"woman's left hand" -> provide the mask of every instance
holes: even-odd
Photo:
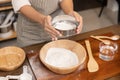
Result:
[[[78,34],[81,32],[83,25],[83,20],[81,15],[80,17],[80,14],[74,11],[69,14],[70,15],[72,16],[75,17],[76,21],[80,23],[79,24],[76,30],[77,35]]]

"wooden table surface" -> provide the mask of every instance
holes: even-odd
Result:
[[[120,73],[120,53],[119,55],[120,49],[117,50],[119,50],[117,54],[115,55],[115,59],[111,61],[107,62],[106,61],[102,61],[98,56],[99,52],[99,47],[98,47],[100,42],[97,40],[90,38],[89,38],[91,45],[92,50],[94,57],[98,63],[99,65],[99,71],[92,73],[88,72],[88,70],[86,66],[87,63],[85,61],[84,66],[83,64],[81,68],[83,69],[80,69],[70,74],[65,75],[61,75],[54,73],[46,68],[40,61],[39,58],[39,51],[41,47],[42,46],[38,46],[38,50],[31,49],[35,52],[27,54],[27,56],[28,58],[33,71],[34,72],[37,79],[40,80],[102,80],[108,78],[117,74]],[[76,41],[81,44],[86,48],[85,45],[84,40],[78,40],[80,41]],[[119,44],[120,44],[120,40],[118,41],[113,41],[115,42]],[[109,36],[113,34],[110,33],[105,34]]]
[[[114,60],[106,62],[107,61],[103,61],[98,57],[99,51],[99,50],[98,46],[100,42],[99,41],[89,37],[91,35],[104,35],[111,36],[115,34],[119,34],[120,36],[120,26],[118,25],[113,25],[108,27],[96,30],[84,33],[74,36],[67,38],[68,39],[76,41],[81,44],[86,48],[85,45],[84,41],[85,39],[89,39],[90,41],[93,54],[94,58],[95,58],[99,65],[99,71],[92,73],[88,72],[86,65],[88,60],[88,56],[85,62],[80,69],[70,74],[62,75],[61,75],[54,73],[46,68],[40,61],[39,57],[38,56],[39,52],[41,47],[45,45],[47,42],[39,44],[29,46],[22,48],[26,51],[27,55],[26,61],[25,61],[23,65],[27,64],[29,67],[29,73],[33,76],[33,80],[120,80],[120,53],[120,46],[117,53],[115,56]],[[22,72],[22,65],[21,67],[14,71],[8,73],[4,72],[0,72],[0,76],[6,76],[8,74],[12,75],[15,74],[21,74]],[[116,40],[118,41],[113,41],[117,43],[120,44],[120,40]]]

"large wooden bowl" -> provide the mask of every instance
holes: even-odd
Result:
[[[11,71],[16,69],[24,62],[25,58],[25,54],[24,50],[18,47],[12,46],[8,46],[10,47],[5,47],[0,49],[0,70],[5,71]]]
[[[84,47],[80,44],[76,42],[71,40],[67,40],[63,39],[64,40],[59,40],[50,42],[45,45],[41,48],[40,53],[39,55],[40,59],[45,66],[52,71],[56,73],[63,74],[71,73],[72,72],[78,69],[80,66],[81,65],[85,62],[86,56],[86,51]],[[70,50],[75,53],[78,57],[79,61],[79,64],[71,67],[65,68],[56,67],[46,63],[45,60],[46,55],[49,48],[54,48],[52,47],[60,48],[64,48]]]

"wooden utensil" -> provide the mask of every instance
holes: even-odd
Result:
[[[91,37],[100,41],[104,43],[105,44],[110,44],[110,41],[108,40],[103,40],[99,38],[92,35],[89,37]]]
[[[104,38],[112,40],[119,40],[120,38],[120,36],[118,35],[114,35],[110,37],[108,36],[96,36],[94,37],[100,38]]]
[[[98,63],[97,63],[92,55],[92,53],[89,40],[85,40],[85,42],[88,54],[89,58],[88,65],[87,63],[88,71],[91,72],[95,72],[99,70],[99,68]]]

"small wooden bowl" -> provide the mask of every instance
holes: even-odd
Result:
[[[10,46],[2,48],[0,50],[0,70],[5,71],[11,71],[17,69],[21,64],[22,66],[23,61],[24,63],[25,58],[25,54],[24,50],[18,47],[13,46]]]
[[[45,66],[52,71],[56,73],[63,74],[71,73],[72,72],[78,69],[80,66],[81,65],[85,62],[86,56],[86,51],[84,47],[80,44],[76,42],[71,40],[67,40],[63,39],[64,40],[59,40],[50,42],[43,46],[40,51],[39,55],[40,59]],[[60,48],[64,48],[70,50],[75,53],[78,57],[79,61],[78,65],[72,66],[73,67],[64,68],[56,67],[49,64],[45,62],[45,59],[48,49],[53,47]]]

